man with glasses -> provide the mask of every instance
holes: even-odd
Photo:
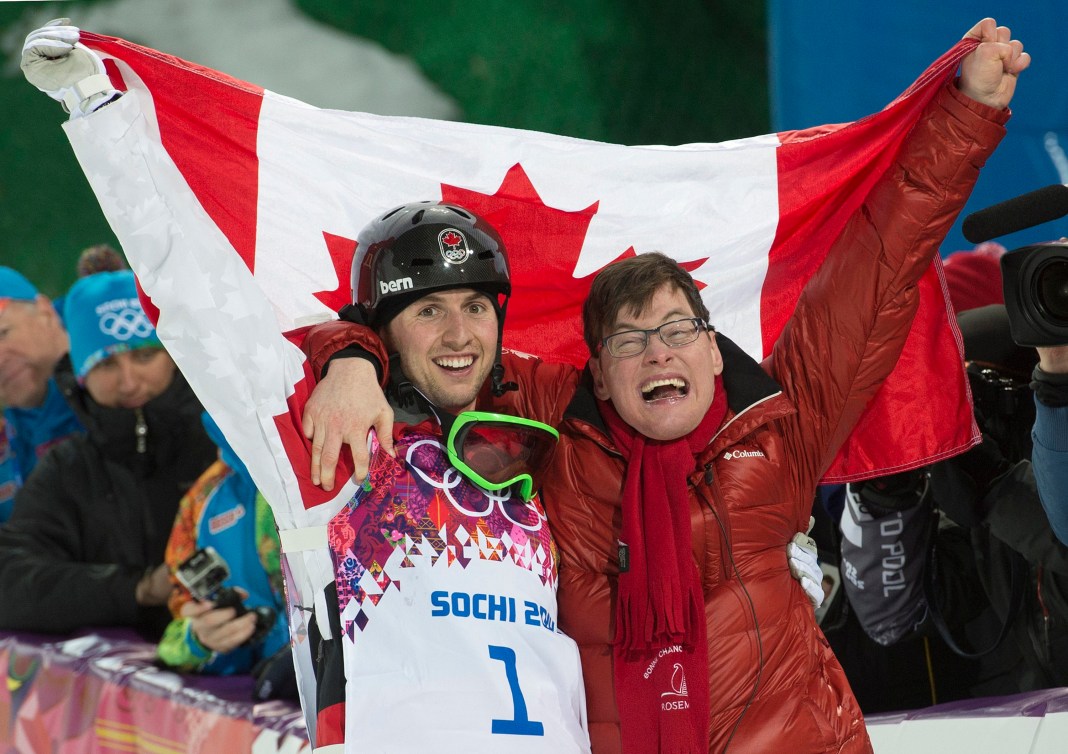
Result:
[[[901,149],[895,164],[835,241],[766,362],[759,364],[707,325],[707,312],[691,276],[665,255],[645,254],[611,265],[596,277],[584,309],[584,336],[590,351],[589,374],[572,390],[564,413],[521,412],[561,428],[561,441],[542,486],[560,556],[559,626],[580,644],[593,752],[726,751],[871,751],[861,711],[782,555],[782,545],[807,524],[816,484],[864,409],[898,359],[918,304],[917,284],[977,178],[979,168],[1000,139],[1017,76],[1030,60],[1005,28],[986,18],[967,33],[981,43],[962,61],[960,79],[939,92]],[[370,395],[349,378],[367,364],[335,364],[304,421],[326,469],[311,472],[329,488],[339,440],[350,437],[357,468],[368,419],[344,420],[332,409],[352,394]],[[528,402],[542,390],[559,399],[562,376],[539,380],[530,361],[510,359],[503,366],[521,390],[496,396],[502,411],[512,395]],[[323,325],[306,344],[317,366],[349,338],[383,360],[381,348],[343,322]]]

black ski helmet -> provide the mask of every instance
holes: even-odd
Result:
[[[377,327],[385,325],[404,308],[430,292],[458,288],[470,288],[487,293],[496,308],[502,327],[504,311],[498,296],[509,297],[511,290],[505,247],[496,230],[480,217],[457,205],[430,201],[404,204],[387,212],[364,227],[357,236],[357,248],[352,267],[352,286],[353,302],[368,325]]]

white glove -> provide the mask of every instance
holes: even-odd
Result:
[[[28,34],[23,49],[21,67],[27,80],[33,85],[64,105],[73,118],[89,114],[119,94],[112,86],[100,57],[79,42],[79,28],[69,25],[69,19],[59,18]]]
[[[791,575],[797,579],[811,602],[814,609],[820,607],[825,597],[823,586],[823,572],[819,564],[817,554],[817,547],[815,541],[802,532],[797,532],[787,546],[787,554]]]

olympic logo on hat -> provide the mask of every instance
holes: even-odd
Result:
[[[145,338],[152,334],[153,327],[143,312],[138,309],[128,308],[117,312],[107,312],[100,318],[100,328],[101,332],[119,341],[126,341],[132,338]]]

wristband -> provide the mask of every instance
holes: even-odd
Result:
[[[1046,406],[1054,408],[1068,406],[1068,374],[1058,374],[1045,372],[1040,367],[1036,366],[1033,371],[1030,386],[1039,402]]]
[[[361,358],[369,362],[374,366],[378,383],[381,384],[383,377],[382,366],[377,358],[369,351],[355,344],[346,347],[338,351],[328,358],[321,370],[321,378],[326,376],[330,365],[335,359],[354,358]]]

